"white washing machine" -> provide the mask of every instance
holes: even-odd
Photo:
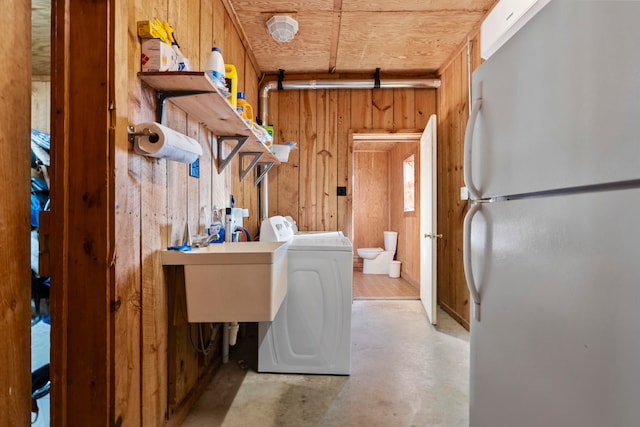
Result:
[[[321,233],[314,236],[306,233],[302,239],[296,235],[289,236],[287,294],[273,322],[259,322],[258,372],[350,375],[352,286],[353,272],[352,268],[353,250],[350,240],[344,236]],[[261,226],[261,240],[272,233],[264,231],[265,227],[279,228],[273,224]],[[280,217],[273,217],[268,220],[279,224]]]

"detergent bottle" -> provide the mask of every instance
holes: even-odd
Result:
[[[213,83],[216,87],[221,89],[226,88],[225,81],[225,67],[222,55],[218,47],[213,47],[207,63],[205,67],[205,72],[211,79]]]
[[[237,92],[237,106],[243,108],[243,116],[248,125],[252,126],[254,119],[254,115],[252,107],[246,100],[244,92]]]

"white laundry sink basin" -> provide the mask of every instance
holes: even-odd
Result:
[[[203,248],[196,248],[188,252],[172,251],[162,251],[162,261],[164,265],[184,266],[184,276],[188,322],[248,322],[273,321],[287,293],[287,242],[226,242],[221,244],[213,244]]]

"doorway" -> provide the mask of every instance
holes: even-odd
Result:
[[[33,0],[31,4],[32,26],[32,45],[31,118],[31,243],[32,298],[31,319],[31,352],[32,396],[36,398],[32,410],[37,409],[31,416],[33,426],[50,426],[50,392],[49,372],[51,337],[49,278],[45,267],[41,266],[39,236],[43,218],[39,211],[49,210],[49,194],[50,182],[49,177],[51,142],[50,134],[51,112],[51,0]]]
[[[396,133],[382,132],[353,133],[353,221],[354,271],[354,299],[419,299],[420,243],[418,236],[420,215],[419,204],[420,197],[419,192],[419,144],[421,132]],[[365,247],[384,248],[384,231],[398,231],[398,241],[394,260],[401,262],[400,278],[393,278],[383,274],[362,274],[363,260],[357,256],[357,248]],[[415,197],[413,210],[405,211],[403,164],[411,155],[415,162]]]

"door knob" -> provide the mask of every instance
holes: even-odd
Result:
[[[436,235],[430,234],[425,234],[424,238],[430,238],[432,239],[437,238],[441,238],[444,236],[441,234],[434,234]]]

